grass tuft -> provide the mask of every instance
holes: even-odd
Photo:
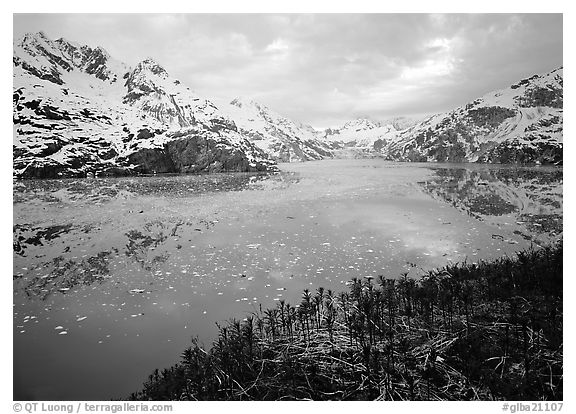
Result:
[[[256,312],[243,321],[233,320],[219,328],[219,337],[207,351],[195,342],[183,352],[180,363],[162,371],[155,370],[140,390],[129,397],[135,400],[563,400],[562,291],[563,247],[560,243],[552,246],[520,252],[515,256],[477,264],[461,263],[432,271],[417,281],[404,275],[400,278],[352,279],[347,292],[336,294],[330,290],[304,291],[301,302],[295,307],[281,300],[277,307]]]

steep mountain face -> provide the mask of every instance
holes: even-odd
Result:
[[[341,128],[329,128],[324,131],[323,139],[340,148],[354,149],[365,154],[373,154],[397,139],[399,131],[395,126],[390,123],[384,123],[372,121],[368,119],[360,118],[346,123]]]
[[[240,133],[233,121],[227,118],[209,101],[198,96],[167,73],[163,68],[151,59],[144,60],[133,69],[114,59],[102,48],[92,48],[60,39],[53,41],[41,33],[29,34],[14,44],[13,59],[13,150],[14,176],[19,177],[58,177],[96,175],[119,175],[139,173],[177,172],[262,171],[274,168],[274,162],[261,150]]]
[[[563,142],[563,72],[562,67],[544,75],[534,75],[505,89],[493,92],[449,112],[432,116],[422,121],[399,117],[380,122],[363,119],[350,121],[341,127],[318,132],[311,127],[288,119],[253,101],[237,99],[219,108],[173,78],[154,60],[146,59],[132,69],[112,57],[101,47],[92,48],[62,39],[52,40],[40,32],[26,35],[14,43],[13,56],[13,170],[16,177],[55,177],[173,172],[259,171],[274,169],[275,161],[286,162],[316,160],[328,157],[351,157],[380,156],[397,161],[477,162],[502,163],[561,163]]]
[[[263,105],[251,100],[236,98],[229,105],[220,107],[235,123],[242,134],[249,137],[251,141],[277,161],[286,162],[317,160],[332,156],[331,146],[319,138],[317,132],[310,126],[297,123],[278,114]]]
[[[416,125],[401,132],[396,140],[390,142],[380,150],[385,157],[392,160],[409,161],[516,163],[562,163],[563,131],[563,69],[560,68],[544,75],[536,75],[522,80],[506,89],[489,93],[478,99],[447,113],[435,115]]]
[[[383,125],[389,124],[393,126],[397,131],[402,131],[418,124],[429,116],[410,117],[404,116],[398,116],[396,117],[392,117],[381,121],[380,124],[385,124]]]

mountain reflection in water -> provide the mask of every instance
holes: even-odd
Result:
[[[488,168],[432,168],[435,174],[428,180],[419,182],[423,189],[435,198],[443,200],[460,210],[479,220],[488,222],[497,226],[514,225],[519,226],[514,232],[527,240],[544,243],[558,239],[563,234],[563,218],[562,214],[563,202],[562,188],[563,176],[562,170],[541,168],[526,169],[522,168],[496,168],[492,166]]]
[[[161,175],[148,177],[15,181],[13,189],[13,314],[15,399],[98,399],[121,398],[139,387],[153,368],[171,365],[193,335],[208,345],[216,333],[216,323],[245,316],[261,305],[268,308],[281,300],[297,304],[303,289],[325,288],[341,292],[352,277],[402,276],[419,277],[430,269],[454,262],[489,260],[562,237],[562,170],[557,168],[515,168],[502,166],[392,163],[377,159],[365,160],[330,160],[282,165],[280,174]]]

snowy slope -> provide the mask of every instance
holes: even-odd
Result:
[[[394,125],[377,122],[367,119],[361,118],[348,122],[339,128],[331,128],[324,131],[323,139],[329,142],[335,143],[342,147],[356,147],[366,151],[379,150],[385,145],[396,140],[399,132]]]
[[[15,177],[55,177],[100,174],[111,175],[162,172],[239,171],[261,171],[273,168],[275,161],[285,162],[314,160],[335,156],[371,156],[377,154],[391,160],[410,161],[430,161],[523,163],[527,162],[562,163],[563,115],[563,68],[522,80],[508,88],[493,92],[449,112],[432,116],[420,122],[414,119],[394,118],[381,122],[359,119],[348,122],[341,127],[318,132],[311,127],[288,119],[254,101],[237,99],[219,108],[172,77],[153,59],[147,59],[132,68],[113,58],[101,47],[94,48],[61,39],[51,40],[41,31],[15,41],[13,47],[13,168]]]
[[[402,116],[394,116],[396,117],[391,117],[380,121],[379,123],[384,125],[389,124],[393,126],[396,130],[401,131],[409,128],[421,122],[429,116],[416,116],[412,117]]]
[[[239,171],[259,171],[273,168],[274,163],[266,154],[238,132],[234,122],[227,118],[209,101],[198,96],[177,80],[170,77],[163,68],[151,59],[144,60],[133,69],[114,59],[102,48],[92,48],[60,39],[53,41],[41,32],[27,35],[13,44],[13,151],[14,173],[15,177],[43,177],[82,176],[94,174],[111,175],[160,172]]]
[[[237,98],[231,101],[229,105],[221,106],[222,111],[233,120],[242,134],[248,136],[252,142],[276,160],[286,162],[317,160],[332,156],[331,148],[327,143],[319,139],[315,130],[310,126],[301,124],[288,119],[271,110],[258,102],[241,98]]]
[[[435,115],[416,125],[400,133],[398,139],[383,147],[381,151],[388,158],[393,160],[428,161],[522,163],[538,162],[543,163],[562,163],[563,122],[563,69],[559,68],[549,73],[524,79],[508,88],[489,93],[465,105],[443,114]]]

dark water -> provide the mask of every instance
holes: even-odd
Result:
[[[471,262],[496,257],[562,237],[562,169],[552,168],[397,164],[374,160],[334,160],[282,166],[281,175],[223,174],[204,176],[171,176],[113,179],[22,181],[14,182],[14,258],[13,279],[14,399],[119,399],[138,389],[153,369],[172,365],[193,336],[208,345],[216,332],[215,322],[243,317],[261,304],[268,307],[280,299],[298,302],[303,288],[323,287],[341,291],[350,278],[382,274],[396,277],[405,271],[417,278],[425,269],[463,260]]]

